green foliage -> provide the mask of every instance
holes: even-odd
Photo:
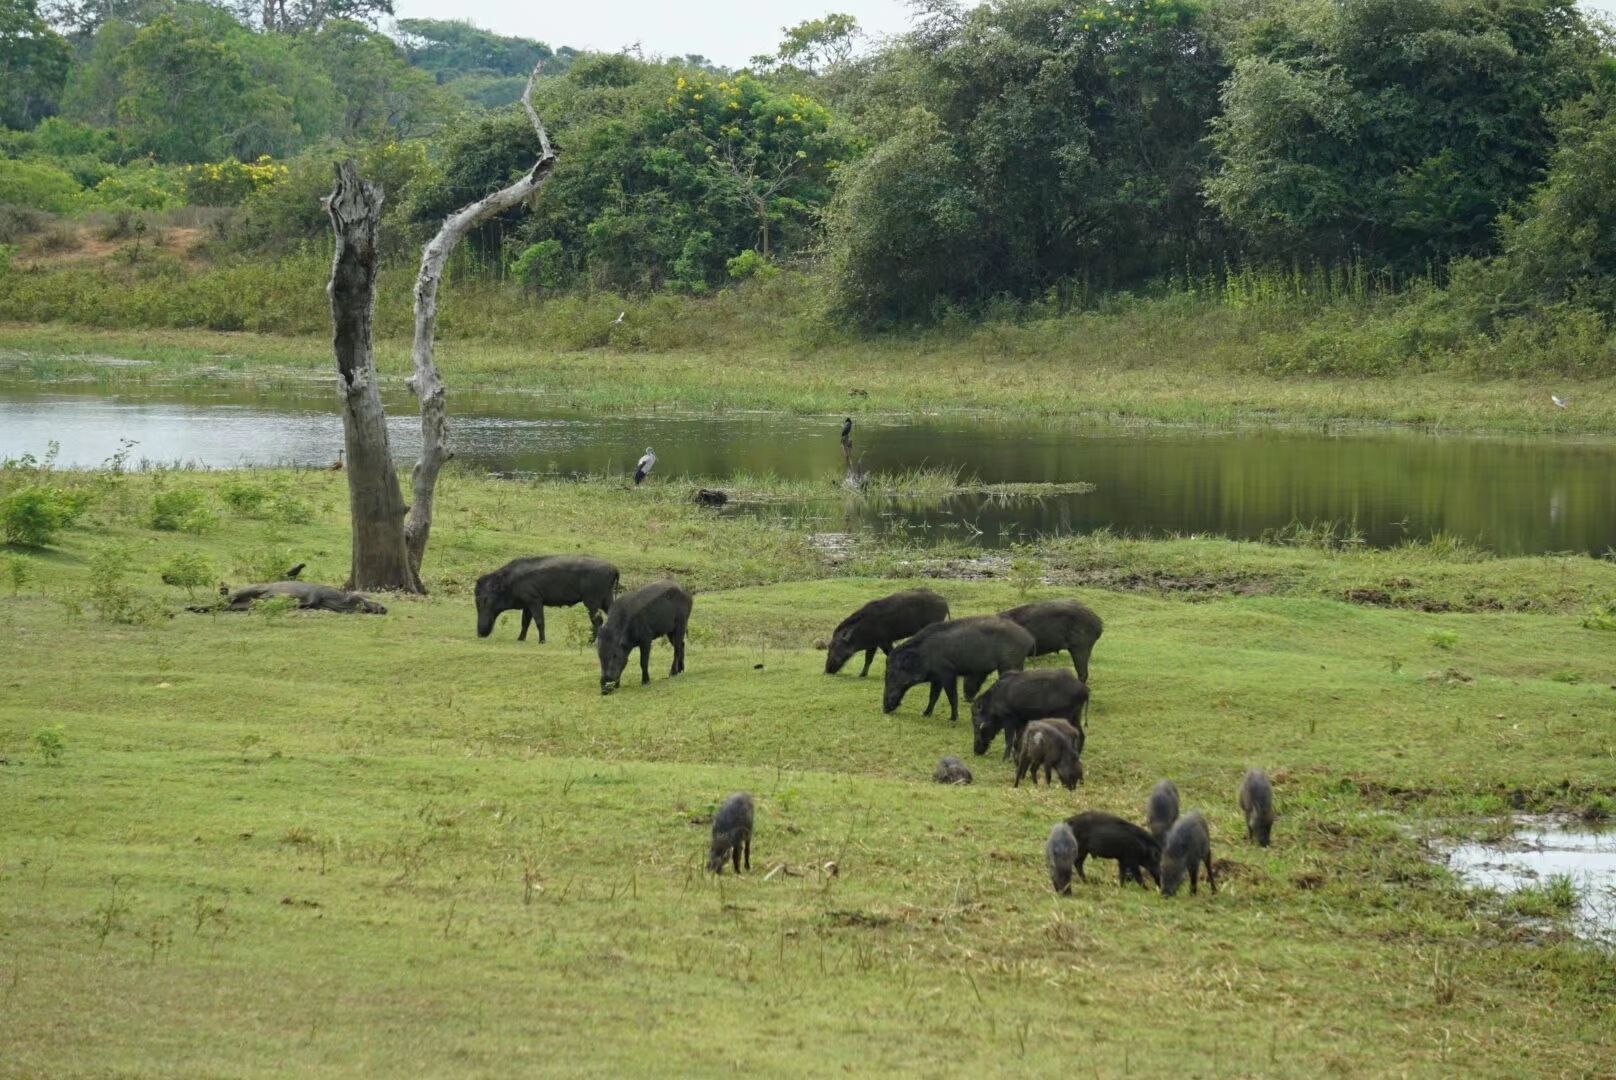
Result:
[[[26,547],[42,548],[51,545],[61,531],[73,525],[83,513],[86,504],[79,493],[44,482],[24,484],[0,498],[0,526],[6,543]]]
[[[836,307],[863,322],[927,317],[957,304],[972,307],[1002,294],[1029,300],[1065,280],[1100,289],[1137,284],[1204,256],[1219,230],[1200,193],[1209,165],[1204,135],[1226,67],[1202,9],[1194,0],[1118,0],[1073,6],[1061,0],[1011,0],[962,12],[940,9],[889,60],[890,73],[866,90],[883,141],[843,181],[828,224]]]
[[[567,272],[616,290],[656,289],[666,285],[698,294],[727,281],[727,261],[747,249],[782,259],[812,247],[817,209],[828,201],[830,177],[855,147],[851,135],[821,104],[746,73],[726,78],[618,57],[580,59],[563,79],[544,80],[536,107],[553,122],[556,142],[567,147],[521,233],[532,240],[557,239],[567,256]],[[531,148],[507,160],[491,157],[520,136],[521,115],[514,114],[471,139],[464,152],[468,160],[500,160],[503,173],[487,168],[457,183],[459,201],[532,164]],[[460,202],[448,199],[423,206],[437,214]]]
[[[288,170],[285,165],[274,163],[266,156],[251,164],[245,164],[231,157],[219,162],[187,166],[182,171],[186,201],[194,205],[213,206],[235,206],[252,196],[287,180]]]
[[[749,248],[727,261],[725,265],[728,277],[738,280],[745,280],[755,276],[765,280],[780,274],[780,268],[757,251]]]
[[[1568,874],[1552,874],[1540,882],[1527,883],[1509,894],[1505,905],[1507,910],[1524,917],[1552,919],[1561,917],[1576,909],[1581,900],[1581,891],[1574,879]]]
[[[1616,599],[1612,599],[1592,605],[1582,619],[1582,624],[1585,628],[1599,630],[1616,631]]]
[[[777,64],[795,67],[812,76],[847,64],[862,35],[856,18],[848,14],[830,13],[822,18],[805,21],[784,30],[785,34],[775,56],[754,58],[754,62],[767,66]]]
[[[1235,29],[1233,73],[1221,91],[1223,110],[1211,125],[1221,165],[1205,186],[1213,203],[1267,253],[1337,260],[1359,254],[1405,271],[1493,248],[1495,219],[1541,175],[1553,143],[1550,118],[1555,107],[1586,89],[1597,61],[1598,43],[1569,0],[1502,0],[1498,4],[1438,0],[1366,0],[1343,4],[1305,1],[1258,10]]]
[[[98,547],[90,557],[87,576],[87,598],[102,620],[114,623],[131,624],[143,621],[153,613],[153,609],[125,580],[132,564],[132,557],[125,547],[109,543]]]
[[[66,743],[63,726],[58,723],[39,728],[33,736],[33,744],[46,765],[55,766],[60,764],[66,748]]]
[[[57,99],[67,79],[70,63],[69,44],[39,15],[37,0],[0,0],[0,125],[13,128],[29,128],[55,110]]]
[[[218,519],[211,509],[205,493],[189,486],[155,493],[152,500],[152,511],[149,522],[151,528],[161,531],[181,531],[201,533],[215,526]]]
[[[0,203],[60,213],[73,209],[81,186],[74,177],[62,168],[46,162],[0,158]]]
[[[1427,634],[1427,642],[1434,648],[1447,651],[1451,651],[1457,643],[1458,639],[1456,632],[1448,630],[1433,630]]]
[[[528,246],[520,253],[511,266],[511,275],[516,281],[537,289],[555,289],[563,283],[563,253],[560,241],[550,238]]]
[[[206,555],[195,551],[182,551],[174,553],[158,567],[160,579],[167,585],[185,588],[188,592],[211,583],[215,577],[213,565]]]
[[[0,560],[0,564],[4,564],[4,576],[10,582],[12,595],[17,596],[28,582],[32,575],[30,561],[19,555],[12,553],[6,553]]]

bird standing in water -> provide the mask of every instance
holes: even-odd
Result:
[[[844,459],[850,468],[852,461],[852,441],[851,436],[853,425],[852,417],[846,417],[840,431],[840,439],[844,454]]]
[[[648,446],[644,454],[637,462],[634,477],[634,481],[637,487],[649,475],[657,460],[652,448]]]

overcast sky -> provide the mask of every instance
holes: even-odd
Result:
[[[908,27],[909,9],[905,0],[626,0],[572,0],[568,2],[513,3],[508,0],[395,0],[397,16],[466,19],[485,29],[542,40],[551,45],[614,51],[639,43],[646,53],[675,57],[697,52],[725,66],[742,66],[754,55],[775,51],[782,28],[835,11],[854,15],[866,32],[877,35],[901,32]],[[1616,0],[1584,0],[1584,9],[1616,16]]]

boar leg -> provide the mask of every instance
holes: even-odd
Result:
[[[546,641],[545,625],[542,600],[533,606],[532,611],[532,619],[537,628],[539,637],[539,643],[543,645]]]
[[[1213,875],[1212,860],[1210,853],[1208,853],[1205,862],[1207,876],[1211,890],[1215,893],[1217,890],[1215,879]]]
[[[871,647],[865,651],[865,658],[863,668],[860,674],[861,678],[867,677],[870,668],[873,662],[873,658],[877,648]]]
[[[951,712],[951,723],[957,723],[959,717],[958,702],[958,694],[955,682],[951,677],[944,685],[944,689],[947,695],[949,701]]]
[[[672,666],[670,670],[670,677],[680,674],[684,669],[684,652],[685,636],[683,632],[676,631],[668,635],[674,654]]]
[[[931,682],[929,702],[922,716],[930,717],[933,712],[938,699],[942,691],[942,683],[935,681]]]
[[[642,685],[650,683],[649,669],[650,641],[648,641],[639,647],[640,655],[640,664],[642,671]]]
[[[521,612],[521,627],[518,640],[522,642],[526,640],[531,619],[530,611],[524,606]]]
[[[599,609],[592,606],[587,606],[586,608],[592,629],[590,639],[591,644],[598,640],[598,633],[603,621]]]

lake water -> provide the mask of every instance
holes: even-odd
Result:
[[[987,483],[1093,483],[1093,492],[1009,501],[964,495],[936,505],[895,509],[840,497],[839,418],[742,413],[629,416],[547,408],[520,394],[458,394],[451,399],[453,445],[460,463],[503,473],[628,473],[647,444],[659,455],[654,479],[698,475],[719,482],[740,472],[825,481],[825,499],[791,512],[814,516],[826,530],[869,525],[996,546],[1051,533],[1081,533],[1104,527],[1128,534],[1212,534],[1251,539],[1295,521],[1355,521],[1369,543],[1384,546],[1445,531],[1503,553],[1604,552],[1616,545],[1616,441],[1461,437],[1402,430],[1332,432],[1285,430],[1214,432],[1154,427],[1107,428],[949,419],[858,419],[854,440],[867,470],[883,472],[943,465]],[[91,387],[41,387],[16,379],[0,381],[0,458],[43,453],[56,440],[61,465],[94,466],[106,460],[125,438],[135,443],[132,460],[220,467],[329,464],[343,443],[334,391],[314,385],[300,392],[111,392]],[[400,459],[412,459],[420,443],[412,399],[388,400],[393,446]]]
[[[1569,877],[1577,890],[1577,907],[1571,914],[1574,928],[1580,933],[1616,946],[1616,829],[1602,828],[1575,821],[1521,815],[1514,820],[1516,830],[1509,838],[1495,842],[1473,842],[1454,846],[1447,854],[1448,867],[1469,882],[1508,894],[1528,885],[1541,886],[1556,875]]]

